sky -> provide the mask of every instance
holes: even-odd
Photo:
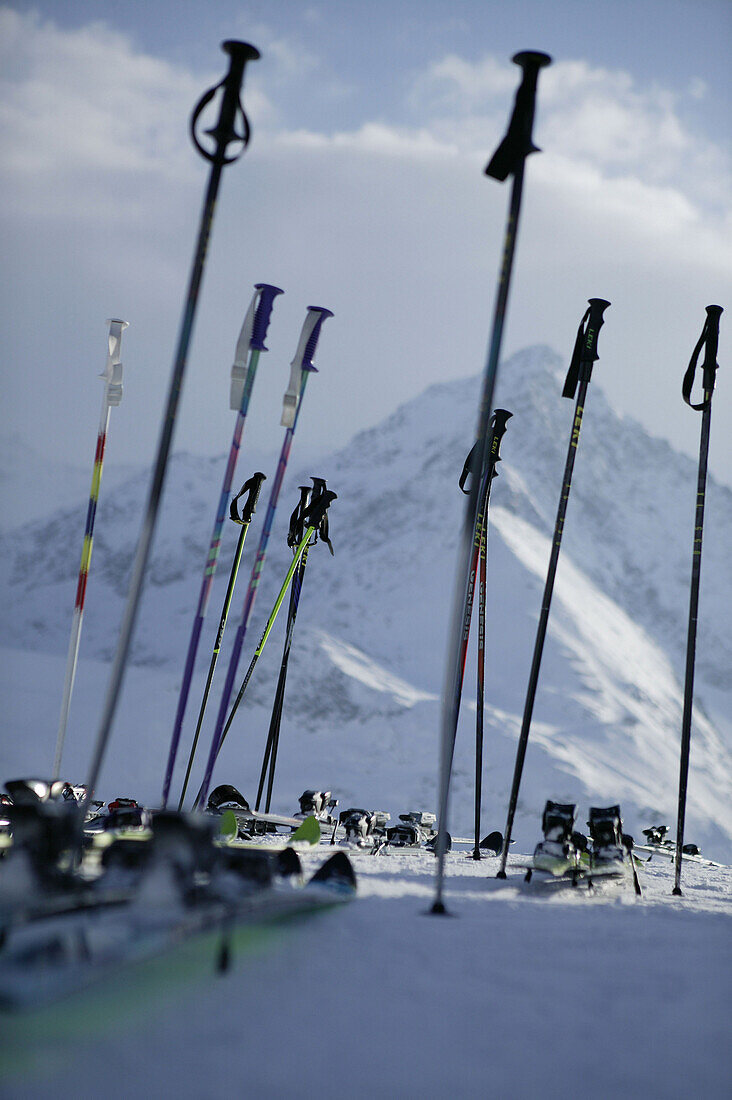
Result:
[[[281,402],[306,305],[327,306],[335,315],[324,327],[296,441],[302,455],[338,448],[432,383],[479,374],[484,367],[510,186],[485,178],[482,170],[505,131],[520,73],[510,58],[520,49],[540,49],[555,59],[540,75],[534,140],[543,151],[529,158],[503,355],[535,343],[547,344],[568,359],[588,297],[609,299],[595,372],[614,406],[688,454],[697,453],[700,418],[681,401],[681,379],[711,302],[732,309],[732,192],[729,63],[732,5],[726,0],[514,0],[391,0],[130,2],[46,0],[0,6],[0,219],[3,241],[0,366],[4,435],[36,449],[46,463],[91,463],[106,359],[106,317],[119,316],[131,324],[123,336],[125,395],[110,424],[107,463],[149,462],[154,455],[208,170],[188,140],[188,118],[199,97],[227,71],[220,43],[228,37],[251,41],[263,56],[247,68],[243,98],[253,132],[248,150],[223,176],[175,438],[175,447],[207,455],[228,451],[234,416],[228,407],[229,371],[238,334],[255,282],[281,286],[245,429],[243,455],[279,450]],[[732,382],[726,314],[722,318],[710,464],[715,475],[732,484]]]

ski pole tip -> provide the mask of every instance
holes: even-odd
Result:
[[[426,915],[439,915],[448,916],[450,915],[442,900],[436,900]]]

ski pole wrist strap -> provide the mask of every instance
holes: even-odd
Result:
[[[703,411],[711,401],[716,379],[719,326],[722,307],[715,305],[706,306],[707,316],[701,334],[692,354],[682,385],[682,395],[685,402],[695,411]],[[702,348],[705,353],[702,368],[703,400],[698,403],[692,403],[691,394]]]

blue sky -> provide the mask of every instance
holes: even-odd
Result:
[[[228,372],[238,330],[255,281],[275,282],[287,291],[274,311],[269,356],[261,367],[244,445],[272,450],[279,446],[279,407],[306,304],[327,305],[337,315],[323,330],[317,378],[299,429],[304,451],[340,445],[434,381],[480,373],[485,355],[508,191],[481,174],[506,125],[519,73],[509,57],[523,47],[546,50],[556,61],[541,77],[535,139],[545,152],[530,159],[505,352],[541,341],[567,357],[588,296],[610,299],[597,370],[613,403],[691,454],[697,449],[698,419],[680,400],[681,377],[710,301],[732,308],[732,241],[728,58],[732,7],[726,0],[445,2],[232,2],[55,3],[0,6],[3,108],[0,114],[5,254],[2,373],[6,421],[51,460],[87,462],[96,424],[107,315],[125,316],[126,397],[111,428],[108,461],[147,459],[154,450],[206,174],[187,138],[187,117],[200,94],[224,73],[221,39],[241,37],[259,46],[263,58],[248,70],[244,96],[254,134],[244,159],[225,173],[177,435],[177,445],[202,453],[222,453],[229,443]],[[732,395],[723,315],[711,468],[728,482],[732,455]]]

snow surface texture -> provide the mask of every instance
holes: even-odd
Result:
[[[284,536],[299,484],[317,473],[339,494],[330,511],[335,559],[319,546],[310,554],[291,659],[273,809],[291,813],[303,788],[330,789],[347,805],[398,811],[436,808],[439,708],[455,556],[463,505],[456,481],[473,440],[479,380],[436,385],[311,470],[297,469],[297,439],[239,672],[244,672],[289,561]],[[597,364],[587,400],[514,835],[526,851],[535,843],[544,799],[578,802],[580,823],[590,805],[620,801],[627,830],[675,821],[683,675],[696,478],[695,463],[614,413],[602,394],[603,360]],[[502,474],[493,486],[489,550],[484,829],[502,828],[573,408],[559,397],[565,364],[547,348],[532,348],[504,363],[496,402],[514,412],[503,442]],[[97,796],[132,795],[153,803],[159,798],[177,695],[225,460],[179,455],[172,461],[130,668]],[[64,508],[0,535],[1,635],[9,650],[1,670],[8,731],[0,752],[0,776],[50,772],[86,505],[83,495],[77,508]],[[732,492],[710,481],[707,498],[686,837],[723,862],[732,857],[730,575],[725,561],[732,538]],[[63,771],[74,781],[84,778],[126,593],[149,474],[143,470],[120,484],[102,483],[76,690],[67,737]],[[216,769],[215,777],[254,797],[281,651],[284,612],[264,652]],[[473,784],[474,666],[469,660],[455,762],[450,825],[455,834],[471,829]],[[238,531],[227,523],[173,787],[179,790]],[[249,536],[203,734],[200,775],[274,471],[270,469]],[[244,437],[236,486],[252,473]],[[689,435],[699,434],[699,416],[689,412]]]
[[[353,903],[305,921],[281,926],[236,954],[228,975],[213,977],[216,943],[196,975],[179,962],[150,974],[143,969],[110,974],[100,987],[43,1013],[4,1018],[0,1032],[0,1093],[21,1100],[61,1095],[80,1074],[121,1096],[196,1098],[226,1096],[265,1100],[322,1094],[364,1100],[387,1096],[395,1100],[499,1097],[574,1100],[599,1097],[721,1100],[729,1096],[732,1077],[728,1036],[728,978],[730,966],[730,869],[684,868],[684,899],[671,898],[672,865],[653,861],[641,873],[645,896],[638,902],[631,888],[608,884],[589,897],[584,888],[548,893],[523,884],[520,872],[501,884],[494,878],[496,859],[476,863],[457,852],[450,855],[446,900],[453,917],[426,916],[433,893],[434,858],[423,852],[377,856],[354,854],[360,896]],[[325,847],[304,860],[309,870],[333,849]]]

